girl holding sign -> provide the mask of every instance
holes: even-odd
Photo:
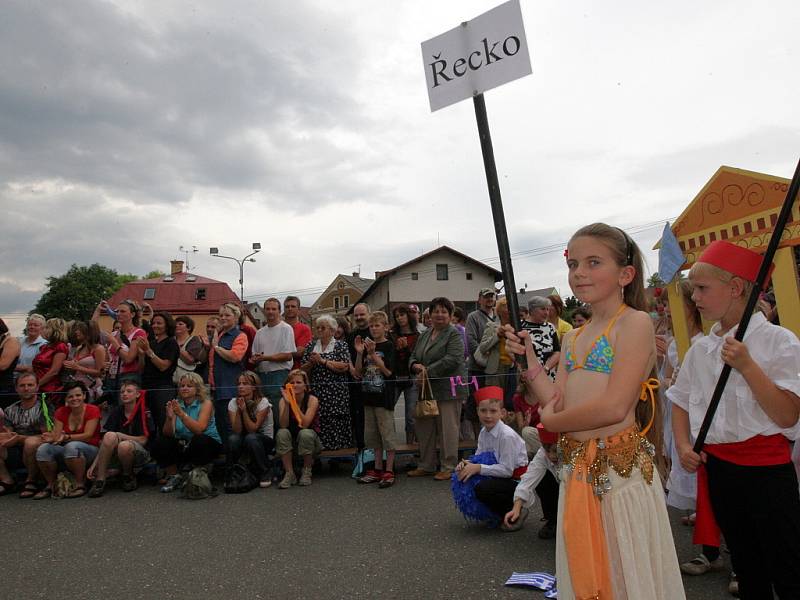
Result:
[[[558,506],[556,561],[559,598],[681,600],[685,598],[660,479],[653,463],[662,439],[655,381],[651,379],[655,363],[654,328],[645,307],[642,258],[640,250],[624,231],[601,223],[581,228],[569,241],[567,256],[570,286],[578,299],[592,305],[593,317],[584,327],[565,334],[555,383],[543,373],[544,367],[537,358],[527,332],[516,333],[507,325],[507,348],[516,355],[526,354],[529,367],[522,375],[541,403],[541,423],[547,430],[560,433],[559,448],[561,485]]]

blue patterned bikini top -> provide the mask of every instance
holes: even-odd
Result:
[[[577,363],[575,356],[575,346],[578,336],[582,333],[585,326],[579,328],[572,340],[572,344],[567,347],[566,354],[565,365],[568,373],[578,369],[582,369],[606,374],[610,374],[614,363],[614,351],[611,345],[608,337],[611,329],[626,307],[624,303],[608,324],[606,328],[590,347],[588,352],[582,363]]]

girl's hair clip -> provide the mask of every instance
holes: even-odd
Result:
[[[566,259],[568,259],[569,258],[568,249],[565,249],[563,254]]]

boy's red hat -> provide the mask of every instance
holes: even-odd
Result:
[[[503,388],[497,386],[487,386],[476,391],[474,395],[476,405],[478,405],[485,400],[494,400],[503,402],[504,398]]]
[[[710,264],[751,282],[755,282],[763,259],[762,255],[741,246],[726,241],[718,240],[711,243],[703,252],[697,261]]]
[[[543,444],[553,444],[558,442],[558,434],[545,429],[542,423],[538,423],[536,427],[539,435],[540,442]]]

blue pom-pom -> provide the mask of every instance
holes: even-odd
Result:
[[[477,474],[462,482],[458,480],[457,474],[453,473],[451,477],[451,487],[454,503],[466,520],[470,521],[487,523],[490,527],[497,527],[500,523],[499,517],[484,504],[475,497],[475,486],[489,477]],[[494,452],[488,451],[473,456],[468,459],[472,463],[484,465],[498,464]]]

